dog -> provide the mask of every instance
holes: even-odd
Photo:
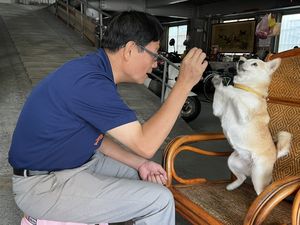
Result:
[[[225,187],[228,190],[233,190],[240,186],[246,179],[247,177],[251,177],[252,183],[258,196],[272,180],[272,173],[275,162],[278,158],[285,156],[289,153],[292,136],[289,132],[283,131],[278,132],[277,136],[274,141],[268,127],[270,119],[267,109],[267,104],[268,88],[271,81],[272,75],[279,66],[281,62],[280,58],[274,59],[268,62],[257,59],[248,59],[241,57],[237,64],[237,74],[233,79],[234,86],[224,86],[221,77],[217,75],[212,80],[215,90],[213,102],[213,114],[220,118],[222,128],[225,136],[234,150],[228,159],[228,166],[237,179]]]

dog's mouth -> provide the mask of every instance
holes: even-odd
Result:
[[[239,60],[237,64],[237,70],[240,72],[244,72],[247,70],[244,69],[244,65],[245,61],[243,60]]]

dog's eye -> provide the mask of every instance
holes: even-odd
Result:
[[[257,66],[257,63],[252,63],[252,66]]]

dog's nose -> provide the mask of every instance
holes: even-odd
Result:
[[[238,64],[239,66],[243,64],[245,62],[241,60],[237,62],[239,63]]]

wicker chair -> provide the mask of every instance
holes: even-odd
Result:
[[[269,92],[268,110],[271,118],[270,125],[270,129],[272,133],[276,133],[280,130],[287,130],[293,134],[292,148],[288,156],[280,159],[276,162],[273,174],[273,182],[257,197],[251,184],[246,183],[232,191],[227,191],[225,187],[233,178],[223,181],[214,181],[203,178],[199,178],[189,179],[180,177],[175,170],[175,159],[178,154],[187,151],[208,156],[228,156],[231,152],[217,152],[207,151],[195,146],[195,144],[204,141],[213,141],[225,139],[223,134],[218,133],[202,134],[179,136],[172,140],[166,148],[164,155],[164,165],[168,175],[168,181],[167,186],[172,192],[174,196],[176,204],[176,211],[193,224],[211,224],[215,225],[222,224],[232,225],[285,224],[300,225],[300,48],[291,50],[268,56],[268,60],[278,57],[282,57],[282,62],[280,66],[273,76]]]

